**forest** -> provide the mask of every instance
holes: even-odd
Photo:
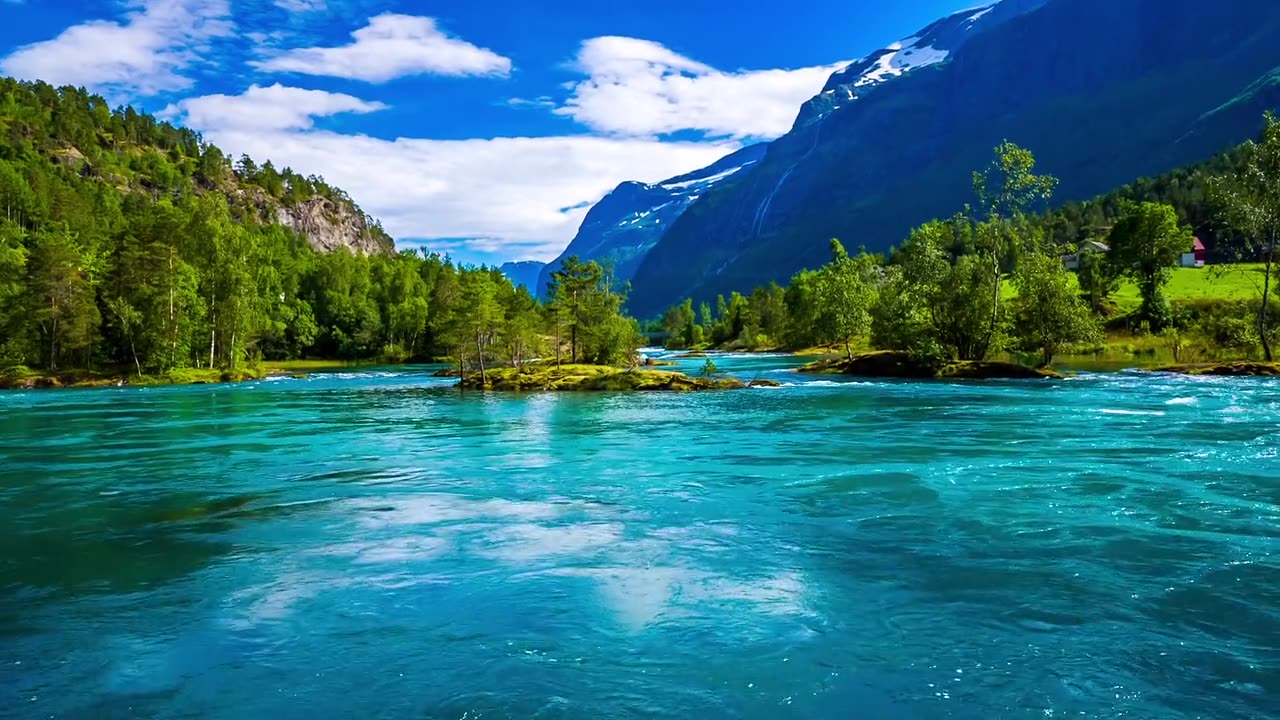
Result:
[[[263,361],[308,358],[405,360],[447,357],[482,368],[486,362],[520,363],[553,352],[595,362],[622,362],[637,344],[636,325],[619,313],[624,297],[610,286],[608,272],[593,263],[570,262],[554,279],[551,302],[539,304],[525,287],[515,287],[494,268],[460,266],[436,254],[394,250],[394,244],[373,218],[363,217],[379,253],[316,252],[300,234],[276,222],[273,210],[321,197],[362,216],[350,198],[321,179],[243,157],[234,161],[191,130],[175,127],[127,107],[111,110],[104,99],[77,89],[0,79],[0,367],[57,372],[72,368],[112,373],[162,376],[184,368],[237,370]]]
[[[925,223],[885,255],[849,254],[838,240],[832,240],[832,259],[824,267],[798,272],[785,287],[775,284],[696,306],[689,300],[669,309],[651,329],[665,333],[669,347],[685,348],[797,349],[837,345],[850,357],[856,348],[903,351],[958,360],[984,360],[1000,353],[1023,355],[1043,367],[1064,351],[1089,352],[1104,347],[1108,334],[1165,338],[1176,354],[1195,351],[1207,356],[1263,357],[1270,362],[1280,333],[1273,320],[1280,310],[1272,296],[1277,277],[1273,251],[1280,224],[1280,121],[1268,114],[1260,137],[1196,166],[1140,181],[1090,201],[1051,207],[1055,178],[1037,173],[1033,153],[1008,141],[997,148],[991,165],[973,174],[975,202],[952,217]],[[1172,271],[1197,236],[1211,248],[1214,262],[1260,261],[1254,300],[1169,301],[1166,290]],[[1141,302],[1127,310],[1118,306],[1115,294],[1123,281],[1137,287]],[[1063,256],[1077,255],[1079,266],[1073,273],[1064,267]],[[1210,282],[1216,270],[1199,271]]]

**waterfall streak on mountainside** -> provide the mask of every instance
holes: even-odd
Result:
[[[763,223],[766,218],[773,201],[783,185],[798,165],[809,157],[818,146],[821,134],[821,125],[815,127],[814,138],[808,150],[790,165],[761,204],[755,215],[750,237],[758,239],[763,228]]]

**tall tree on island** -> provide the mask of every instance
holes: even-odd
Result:
[[[852,340],[857,337],[864,337],[869,333],[871,322],[870,309],[874,301],[875,289],[872,277],[876,269],[874,259],[864,253],[855,258],[850,257],[838,239],[832,239],[830,243],[833,257],[831,262],[818,271],[818,295],[831,337],[844,345],[848,359],[852,360]]]
[[[593,295],[602,292],[603,270],[595,261],[582,262],[577,256],[570,256],[562,264],[559,270],[553,272],[548,286],[550,301],[557,311],[562,312],[570,333],[570,354],[573,364],[579,361],[582,337],[590,326]]]
[[[973,172],[973,185],[979,206],[971,209],[970,220],[978,246],[991,264],[991,312],[989,326],[979,354],[984,357],[989,354],[1000,323],[1002,264],[1007,257],[1018,252],[1019,225],[1028,210],[1049,200],[1059,181],[1051,175],[1038,175],[1034,173],[1036,162],[1032,152],[1006,140],[995,148],[995,157],[985,170]]]
[[[1262,255],[1265,263],[1261,302],[1257,317],[1257,327],[1266,360],[1270,362],[1275,359],[1270,337],[1269,310],[1277,237],[1280,233],[1280,120],[1272,113],[1267,113],[1260,142],[1248,142],[1241,148],[1245,159],[1243,170],[1239,174],[1214,177],[1211,188],[1225,211],[1226,218],[1231,225],[1244,232],[1246,239],[1246,249]]]
[[[474,342],[482,383],[487,383],[487,371],[485,363],[486,350],[503,318],[502,309],[496,296],[496,286],[492,277],[487,270],[483,269],[463,269],[461,276],[462,319],[461,329],[470,342]]]

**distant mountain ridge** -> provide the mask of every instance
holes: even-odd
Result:
[[[525,286],[536,297],[539,293],[539,276],[546,263],[538,261],[517,261],[502,264],[498,269],[516,286]]]
[[[687,295],[701,301],[732,290],[744,291],[823,262],[830,237],[840,237],[850,248],[886,249],[923,221],[959,211],[970,198],[970,173],[987,162],[992,148],[1006,138],[1035,151],[1043,170],[1061,177],[1057,200],[1085,199],[1140,177],[1204,159],[1256,133],[1263,110],[1280,105],[1280,2],[1259,0],[1206,3],[1201,0],[1005,0],[999,3],[954,14],[833,74],[825,88],[801,109],[792,131],[770,144],[760,162],[701,194],[650,249],[632,277],[631,312],[648,318]]]
[[[651,185],[633,181],[623,182],[590,209],[576,235],[562,254],[543,268],[537,281],[537,294],[544,295],[551,276],[569,256],[577,256],[583,260],[594,260],[612,268],[614,284],[618,286],[630,280],[647,253],[682,213],[703,194],[758,162],[764,155],[766,145],[758,144],[735,151],[710,166]]]

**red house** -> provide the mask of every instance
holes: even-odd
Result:
[[[1207,260],[1207,251],[1202,241],[1197,237],[1193,239],[1193,247],[1191,252],[1183,253],[1180,264],[1183,267],[1193,267],[1202,268],[1206,266]]]

